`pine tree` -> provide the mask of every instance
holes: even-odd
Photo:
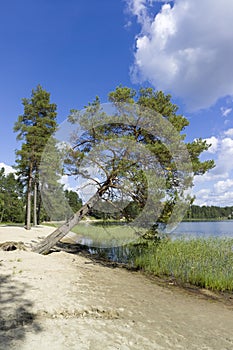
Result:
[[[56,104],[50,102],[50,94],[39,85],[38,84],[37,88],[32,90],[31,98],[23,98],[22,101],[24,107],[24,111],[23,115],[20,115],[14,127],[14,131],[18,133],[17,139],[23,141],[21,149],[16,151],[17,174],[26,188],[27,197],[26,206],[26,220],[25,224],[27,229],[31,229],[31,204],[32,192],[34,188],[34,210],[33,221],[35,226],[39,221],[40,214],[37,209],[41,207],[39,202],[38,206],[38,199],[40,203],[39,187],[39,169],[40,159],[44,148],[51,134],[55,131],[57,126],[56,119]]]
[[[77,130],[83,130],[72,136],[70,142],[72,146],[68,152],[65,164],[69,175],[82,176],[86,179],[95,181],[97,186],[97,191],[69,221],[56,230],[37,246],[33,249],[40,253],[46,252],[59,240],[102,200],[117,202],[120,198],[131,198],[140,208],[144,208],[144,218],[140,217],[138,222],[141,227],[149,227],[158,212],[160,222],[167,223],[172,215],[178,218],[183,214],[179,210],[187,206],[187,200],[186,189],[192,186],[192,178],[189,167],[181,156],[185,151],[191,161],[194,175],[203,174],[214,166],[214,162],[211,160],[200,162],[199,155],[210,147],[204,140],[198,139],[191,143],[182,144],[185,136],[182,132],[189,123],[185,117],[178,114],[178,107],[171,102],[171,96],[160,91],[156,92],[152,89],[141,89],[137,98],[135,91],[127,87],[120,87],[109,94],[109,99],[115,108],[115,112],[109,117],[102,108],[98,97],[85,108],[84,112],[72,110],[69,118],[70,122],[79,126]],[[97,165],[103,180],[97,181],[88,170]],[[88,159],[87,170],[84,169],[85,159]],[[173,159],[173,149],[176,150],[176,159]],[[182,164],[182,170],[178,166],[180,158]],[[150,181],[150,187],[148,192],[148,181]],[[147,178],[144,176],[147,171]]]

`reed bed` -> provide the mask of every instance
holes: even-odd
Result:
[[[163,239],[158,245],[149,244],[144,253],[137,257],[134,262],[135,266],[142,269],[147,272],[160,276],[168,276],[177,280],[183,283],[188,283],[209,289],[221,291],[233,291],[233,239],[207,238],[198,238],[188,239],[182,239],[170,240]]]

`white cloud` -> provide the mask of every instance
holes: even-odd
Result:
[[[214,174],[214,170],[212,170],[202,175],[198,175],[194,177],[194,184],[195,186],[201,184],[211,184],[209,183],[217,181],[219,180],[228,178],[229,174],[227,172],[220,174]]]
[[[233,187],[233,179],[228,179],[224,181],[218,181],[218,182],[214,184],[214,189],[218,194],[221,193],[223,194],[224,193],[227,191],[229,191],[229,189]]]
[[[138,16],[142,15],[143,12],[146,11],[146,5],[147,1],[145,0],[134,0],[129,2],[129,8],[134,15]]]
[[[218,142],[218,147],[215,153],[213,152],[212,152],[215,162],[215,168],[214,168],[203,176],[197,177],[196,181],[200,182],[209,181],[215,181],[221,179],[227,179],[230,175],[231,171],[233,171],[233,161],[232,163],[233,155],[233,139],[232,139],[228,137],[225,137],[221,139],[219,137]]]
[[[233,161],[232,163],[233,155],[233,139],[232,139],[228,137],[221,140],[221,147],[220,151],[218,155],[217,165],[213,172],[218,173],[223,173],[227,172],[229,173],[232,169],[233,171]]]
[[[64,186],[66,190],[69,185],[69,180],[68,175],[63,175],[60,180],[57,181],[60,182],[63,186],[64,184]]]
[[[206,205],[207,205],[207,201],[208,202],[211,191],[208,189],[203,189],[195,193],[196,199],[195,198],[195,203],[193,204],[197,205],[201,205],[199,206]]]
[[[218,194],[212,189],[213,190],[208,189],[204,189],[199,191],[196,193],[196,198],[194,203],[195,205],[204,206],[225,206],[233,204],[233,192],[229,193],[218,193]]]
[[[229,108],[221,107],[221,112],[223,117],[226,117],[231,113],[232,109],[233,108]]]
[[[216,194],[218,193],[211,192],[207,194],[203,193],[197,193],[197,199],[196,199],[194,204],[197,205],[204,206],[202,205],[211,206],[233,206],[233,191],[229,192],[230,191],[220,194]]]
[[[233,128],[232,128],[228,129],[228,130],[224,132],[225,135],[229,137],[233,137]]]
[[[210,153],[214,159],[216,164],[215,168],[211,170],[207,173],[202,176],[196,176],[194,179],[194,185],[193,192],[196,197],[195,204],[200,205],[211,205],[228,206],[233,205],[233,161],[232,163],[233,155],[233,139],[228,136],[233,136],[233,129],[228,129],[221,137],[217,138],[213,136],[208,139],[207,140],[214,145],[213,152]]]
[[[215,136],[212,136],[212,137],[205,139],[207,143],[207,144],[211,145],[208,150],[209,153],[216,153],[216,152],[218,148],[219,141],[218,140]]]
[[[150,4],[154,1],[144,0],[130,0],[130,11],[136,16],[141,26],[141,32],[136,38],[135,64],[132,68],[132,76],[139,81],[148,81],[154,85],[156,89],[160,89],[171,92],[176,96],[182,97],[190,109],[206,108],[215,103],[218,98],[228,95],[233,95],[233,78],[232,72],[233,49],[233,32],[232,28],[233,16],[233,2],[229,0],[216,1],[208,0],[175,0],[172,6],[168,3],[163,4],[159,13],[152,17],[146,9],[151,9]]]
[[[143,30],[149,29],[150,24],[150,20],[147,14],[147,6],[150,2],[147,0],[128,0],[130,1],[126,1],[128,8],[129,12],[136,16],[138,21],[142,26]]]
[[[209,195],[211,191],[209,190],[211,189],[203,189],[195,193],[198,195],[203,197],[204,199],[204,197],[209,198],[207,196]]]
[[[6,164],[2,162],[0,164],[0,170],[3,166],[5,169],[5,174],[8,175],[10,173],[15,173],[15,169],[13,169],[13,167]]]
[[[59,181],[63,186],[64,184],[64,190],[72,191],[76,191],[76,187],[77,187],[74,181],[73,182],[73,178],[67,175],[63,175]]]

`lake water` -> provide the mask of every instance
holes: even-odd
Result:
[[[219,221],[197,222],[182,222],[171,234],[174,238],[183,236],[190,237],[224,237],[233,238],[233,220],[227,220],[225,221]]]
[[[178,227],[170,234],[170,237],[174,239],[182,237],[194,238],[205,237],[203,238],[212,237],[225,238],[229,238],[233,239],[233,220],[229,220],[225,221],[221,221],[199,222],[184,222],[180,223]],[[119,247],[105,248],[93,248],[88,251],[95,254],[98,253],[105,254],[105,257],[112,261],[124,263],[131,263],[131,256],[139,255],[142,248],[138,246],[134,247],[120,246]],[[89,244],[91,243],[86,241],[82,244]]]
[[[198,238],[202,237],[205,238],[209,237],[228,238],[233,238],[233,220],[227,220],[225,221],[208,221],[202,222],[204,221],[194,222],[181,222],[177,227],[177,228],[170,233],[167,235],[173,239],[184,237],[189,238]],[[105,226],[109,228],[117,228],[119,231],[119,225],[127,228],[127,225],[120,223],[118,224],[114,223],[110,223],[107,225],[102,226],[102,224],[98,223],[87,224],[91,232],[98,236],[98,231],[93,231],[93,227],[103,227]],[[76,242],[89,246],[94,247],[109,246],[104,244],[102,244],[100,240],[100,244],[96,244],[96,241],[84,235],[82,239]],[[111,248],[110,240],[106,240]]]

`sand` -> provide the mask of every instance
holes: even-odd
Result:
[[[97,263],[82,255],[76,255],[62,251],[43,256],[29,251],[0,251],[0,350],[12,349],[27,350],[47,349],[114,350],[138,350],[172,350],[176,349],[193,350],[233,350],[233,310],[231,306],[210,298],[205,298],[180,289],[161,285],[139,273],[120,268],[107,267]],[[29,231],[16,227],[0,227],[0,242],[11,241],[24,241],[28,247],[38,241],[38,237],[44,237],[54,230],[50,227],[40,226]]]

